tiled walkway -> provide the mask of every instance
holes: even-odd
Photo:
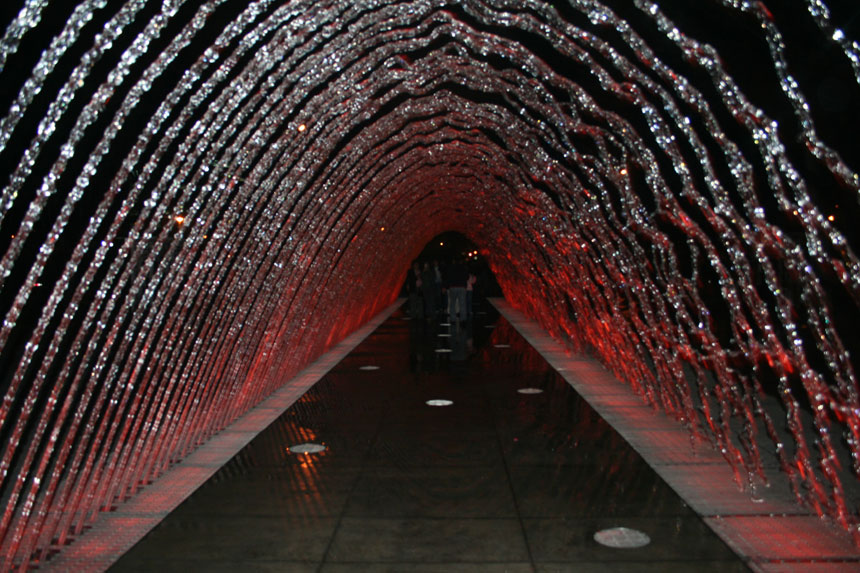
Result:
[[[114,565],[113,571],[677,571],[744,571],[745,565],[642,459],[491,306],[464,328],[406,319],[398,310],[292,406]],[[595,542],[594,533],[617,526],[647,533],[651,543],[640,548],[609,548]],[[325,445],[325,452],[307,454],[290,452],[289,447],[308,443]],[[451,400],[451,406],[429,406],[427,400]]]

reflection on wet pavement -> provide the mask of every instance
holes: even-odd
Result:
[[[467,324],[445,326],[396,313],[113,566],[112,571],[660,571],[668,570],[745,571],[745,566],[649,467],[491,306]],[[601,543],[607,538],[610,544],[634,540],[634,547],[612,547]]]

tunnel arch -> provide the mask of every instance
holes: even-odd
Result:
[[[612,1],[528,2],[488,1],[242,2],[236,0],[80,2],[53,13],[40,2],[21,0],[0,44],[2,194],[0,228],[2,401],[0,423],[3,514],[0,541],[7,564],[41,559],[110,506],[130,497],[395,299],[409,263],[436,234],[456,230],[480,247],[509,301],[573,347],[591,351],[644,398],[721,449],[742,483],[763,476],[762,455],[776,456],[799,498],[855,533],[858,459],[858,398],[854,362],[860,289],[857,228],[860,153],[845,134],[855,132],[860,91],[859,52],[847,3],[806,1],[801,10],[764,3]],[[743,54],[719,36],[727,31],[741,35],[750,52]],[[804,46],[824,55],[825,66],[802,58]],[[816,82],[838,87],[823,96]]]

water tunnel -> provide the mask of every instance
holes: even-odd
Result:
[[[763,457],[774,457],[798,502],[859,540],[860,403],[855,369],[860,315],[860,145],[860,11],[853,0],[462,0],[74,0],[7,0],[0,9],[0,313],[0,495],[4,505],[0,534],[4,570],[49,562],[104,514],[125,503],[398,298],[410,264],[436,236],[456,232],[470,241],[491,270],[505,300],[571,350],[592,355],[654,408],[712,445],[732,468],[739,489],[764,478]]]

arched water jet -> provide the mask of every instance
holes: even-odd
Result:
[[[0,541],[7,566],[38,560],[76,534],[100,512],[125,499],[253,405],[395,297],[407,264],[430,238],[445,230],[458,230],[482,248],[508,298],[556,335],[593,351],[646,398],[721,448],[743,484],[765,476],[763,456],[774,456],[802,500],[851,529],[856,524],[856,498],[844,490],[856,484],[859,404],[853,362],[860,279],[856,250],[857,156],[826,117],[823,130],[794,72],[788,18],[804,18],[809,45],[824,45],[849,101],[858,101],[858,45],[814,0],[802,12],[756,3],[710,0],[699,9],[736,25],[768,67],[764,80],[737,65],[737,56],[697,41],[709,29],[686,2],[572,2],[556,9],[539,2],[162,2],[80,3],[61,24],[38,2],[20,2],[24,10],[7,28],[0,50],[4,85],[0,159],[4,171],[1,231],[3,325],[0,334],[4,397],[0,410],[3,515]]]

